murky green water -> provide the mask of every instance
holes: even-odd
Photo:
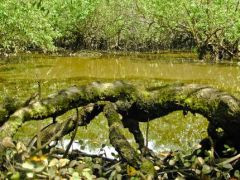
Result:
[[[13,96],[24,99],[38,90],[37,81],[40,81],[42,86],[42,97],[46,96],[51,93],[70,86],[86,84],[93,81],[112,81],[121,79],[139,85],[148,87],[154,85],[164,82],[178,82],[207,84],[229,92],[240,98],[240,66],[235,62],[230,62],[214,64],[202,62],[194,60],[194,55],[185,53],[179,53],[169,54],[171,53],[156,54],[104,55],[97,53],[90,54],[88,53],[82,53],[74,57],[61,57],[37,55],[26,55],[0,60],[0,85],[1,99],[5,96]],[[185,118],[181,112],[176,112],[167,116],[151,122],[150,127],[149,139],[156,143],[156,148],[166,147],[169,148],[185,148],[199,140],[206,135],[206,131],[207,121],[200,115],[195,116],[188,114]],[[80,128],[78,134],[78,138],[88,139],[91,143],[97,146],[103,143],[107,143],[107,124],[105,119],[100,115],[86,128]],[[25,124],[16,136],[16,138],[26,139],[46,124],[43,122],[31,122]],[[58,119],[63,120],[72,113],[68,113]],[[142,124],[142,129],[145,133],[146,124]],[[131,135],[126,131],[127,136],[131,138]]]

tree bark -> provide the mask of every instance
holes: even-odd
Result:
[[[213,138],[216,147],[226,142],[228,144],[235,147],[238,150],[240,150],[240,141],[238,140],[240,133],[240,100],[227,93],[207,86],[194,84],[169,84],[147,89],[143,89],[119,81],[112,83],[93,83],[89,85],[78,87],[75,86],[52,95],[45,99],[37,101],[24,108],[21,108],[11,115],[7,122],[0,128],[0,138],[8,136],[13,136],[22,123],[29,120],[41,120],[50,117],[55,117],[60,115],[71,109],[86,105],[90,103],[96,103],[100,101],[108,101],[114,103],[117,108],[117,112],[123,116],[123,119],[130,119],[139,122],[146,122],[153,119],[164,116],[174,111],[180,110],[193,112],[193,114],[198,113],[202,115],[208,119],[210,128],[208,130],[209,135]],[[218,127],[222,129],[224,134],[224,141],[219,140],[217,131]],[[143,138],[135,139],[141,147],[143,144]],[[133,133],[140,133],[130,128],[130,130],[136,138],[138,135]]]
[[[143,174],[148,176],[151,180],[153,178],[157,175],[156,174],[153,163],[152,161],[148,159],[137,153],[137,152],[130,144],[124,135],[123,129],[124,127],[122,120],[122,116],[117,112],[117,106],[114,105],[116,104],[111,103],[107,103],[105,106],[103,111],[108,121],[109,131],[109,136],[110,142],[119,154],[123,160],[124,160],[129,164],[137,169],[141,169],[140,170]],[[135,139],[137,140],[136,137],[135,135]]]
[[[93,103],[102,100],[113,101],[113,102],[126,96],[131,96],[130,91],[134,90],[132,86],[122,82],[108,83],[101,83],[95,82],[89,85],[78,87],[75,86],[51,95],[44,99],[33,102],[27,106],[19,109],[12,114],[9,118],[7,122],[3,124],[0,129],[0,139],[7,136],[13,136],[19,127],[25,122],[31,120],[42,120],[51,117],[56,117],[61,115],[71,109],[86,105],[93,102]]]
[[[3,100],[2,104],[0,106],[0,126],[1,126],[8,120],[9,116],[13,113],[18,109],[22,107],[27,106],[31,99],[31,97],[29,98],[25,101],[21,101],[15,98],[9,97],[5,97]]]

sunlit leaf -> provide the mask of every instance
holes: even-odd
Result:
[[[129,165],[127,167],[127,174],[130,176],[135,176],[137,174],[137,170],[133,167]]]
[[[81,179],[78,172],[73,172],[71,180],[72,179],[73,180],[77,180]]]
[[[70,161],[69,159],[60,159],[59,162],[59,166],[62,167],[66,166]]]
[[[22,164],[22,166],[24,169],[33,170],[34,168],[34,164],[30,162],[26,162]]]
[[[35,172],[40,172],[44,170],[45,168],[45,166],[41,164],[39,165],[37,165],[35,169],[34,168]]]
[[[49,167],[58,166],[59,160],[55,158],[51,160],[49,164]]]
[[[17,172],[13,173],[13,175],[9,178],[12,180],[20,180],[20,173],[18,172]]]
[[[3,138],[3,139],[1,143],[5,148],[15,148],[15,143],[14,145],[13,141],[11,137],[7,137]]]
[[[57,172],[57,169],[54,167],[50,167],[47,172],[48,175],[50,179],[54,178]]]
[[[117,180],[122,180],[122,175],[121,174],[117,174],[116,179]]]
[[[118,173],[121,172],[122,169],[120,165],[115,165],[115,168]]]
[[[33,172],[29,172],[26,174],[28,178],[33,178],[34,177],[34,173]]]
[[[82,173],[83,176],[88,180],[92,180],[92,176],[90,172],[90,169],[84,169]]]
[[[234,172],[234,176],[238,178],[240,178],[240,171],[239,170],[235,170]]]
[[[172,159],[169,161],[169,165],[171,166],[174,166],[176,164],[176,160]]]
[[[19,154],[20,153],[24,151],[27,151],[27,149],[25,145],[21,142],[18,142],[16,146],[16,148]]]
[[[212,170],[213,169],[209,166],[205,164],[204,164],[202,168],[202,173],[205,174],[209,174]]]
[[[228,163],[221,166],[224,168],[227,169],[233,169],[232,165]]]

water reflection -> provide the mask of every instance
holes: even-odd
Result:
[[[196,61],[192,54],[187,54],[181,53],[156,55],[158,54],[139,54],[129,55],[104,55],[90,56],[64,57],[42,56],[43,55],[17,57],[0,62],[0,100],[5,96],[13,96],[24,99],[37,91],[37,82],[40,81],[42,88],[42,97],[46,97],[49,94],[61,89],[74,85],[82,85],[97,80],[104,81],[125,80],[137,85],[149,87],[150,86],[157,86],[164,82],[174,82],[197,83],[208,84],[211,86],[227,91],[240,98],[240,66],[234,62],[224,62],[216,64]],[[206,135],[207,120],[200,116],[189,115],[184,117],[181,112],[176,112],[164,117],[150,123],[150,132],[149,137],[155,144],[155,148],[169,147],[174,148],[188,147],[189,143],[194,143]],[[77,138],[93,141],[101,141],[108,138],[107,124],[101,122],[107,122],[101,117],[92,123],[86,131],[80,128]],[[33,135],[35,130],[32,122],[25,125],[18,134],[19,138],[28,136],[31,130]],[[145,123],[141,125],[143,133],[145,130]],[[104,134],[100,139],[99,134]],[[65,120],[64,116],[59,120]],[[129,139],[133,137],[128,134]]]

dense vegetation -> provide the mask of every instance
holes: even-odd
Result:
[[[240,21],[239,0],[164,0],[160,1],[156,0],[54,0],[35,0],[31,1],[25,0],[2,0],[0,4],[0,48],[2,53],[15,52],[29,50],[51,51],[63,48],[75,50],[78,49],[122,50],[155,51],[161,49],[191,49],[196,51],[200,59],[204,58],[209,54],[212,59],[231,58],[238,54],[238,49],[240,30]]]

